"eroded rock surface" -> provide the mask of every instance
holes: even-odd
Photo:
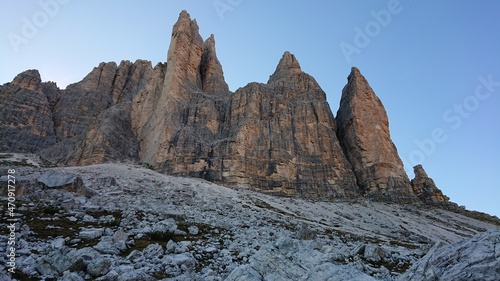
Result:
[[[168,176],[137,165],[108,163],[88,166],[47,168],[15,166],[16,173],[32,184],[42,181],[55,188],[32,188],[17,197],[19,204],[15,211],[18,222],[16,230],[16,275],[10,276],[6,255],[0,255],[0,280],[130,280],[230,280],[395,280],[405,272],[415,280],[434,280],[426,277],[456,277],[452,273],[464,272],[472,280],[491,280],[498,275],[499,250],[498,239],[499,219],[484,221],[472,213],[458,213],[438,208],[424,208],[414,205],[387,204],[360,199],[356,202],[324,202],[272,196],[243,189],[231,189],[199,179]],[[73,183],[74,175],[80,176],[79,182],[100,195],[85,198],[75,189],[56,188]],[[9,236],[9,222],[0,220],[0,240],[7,241]],[[489,235],[469,237],[489,230]],[[444,247],[429,251],[435,243]],[[428,258],[420,259],[428,252]],[[416,264],[415,269],[407,269]]]
[[[160,170],[170,174],[201,177],[211,180],[221,179],[220,159],[221,151],[219,141],[231,94],[224,80],[221,66],[215,54],[215,40],[212,35],[205,43],[199,33],[199,28],[195,20],[192,20],[187,12],[183,11],[173,28],[171,41],[167,57],[167,64],[164,81],[161,87],[158,91],[142,93],[134,99],[133,124],[139,143],[139,156],[140,160]]]
[[[480,280],[489,281],[497,280],[500,275],[500,231],[494,230],[479,234],[473,237],[454,244],[446,245],[438,243],[420,260],[415,264],[397,280],[464,280]]]
[[[409,180],[395,146],[390,137],[388,118],[384,107],[366,80],[357,68],[353,67],[349,76],[347,85],[343,89],[339,108],[336,119],[338,126],[337,134],[345,154],[352,166],[357,179],[357,182],[365,197],[376,200],[406,203],[418,202],[418,198],[413,193]]]
[[[15,77],[13,81],[0,87],[0,127],[0,151],[18,152],[22,151],[32,153],[55,144],[56,140],[52,118],[52,108],[60,93],[55,84],[50,82],[42,83],[40,75],[37,70],[28,70]]]
[[[439,189],[431,178],[429,178],[427,174],[421,165],[416,165],[414,168],[415,178],[411,182],[412,187],[414,192],[418,197],[421,201],[427,204],[439,204],[449,202],[449,198],[443,194],[441,190]]]
[[[326,199],[334,197],[351,198],[359,196],[354,175],[336,137],[336,123],[326,100],[326,96],[314,78],[302,71],[294,55],[285,52],[276,69],[267,84],[251,83],[235,92],[231,105],[231,116],[229,120],[230,138],[227,151],[229,159],[224,160],[224,181],[231,185],[246,186],[263,192]]]

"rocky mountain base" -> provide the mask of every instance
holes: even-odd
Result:
[[[201,179],[180,178],[161,174],[140,166],[129,164],[103,164],[90,166],[58,168],[41,168],[34,157],[24,158],[17,155],[18,162],[27,165],[5,166],[1,169],[16,169],[17,208],[14,212],[18,221],[16,225],[16,274],[10,276],[5,268],[0,269],[0,280],[167,280],[326,280],[330,278],[341,280],[424,280],[428,277],[439,278],[452,275],[455,280],[469,280],[471,276],[493,281],[500,267],[500,223],[490,216],[491,222],[478,220],[458,213],[431,206],[405,205],[371,202],[364,199],[357,199],[351,202],[316,202],[293,198],[275,197],[242,189],[229,189]],[[7,227],[3,222],[0,234],[3,242],[8,238]],[[5,267],[5,255],[0,257],[0,267]],[[3,203],[1,213],[6,215],[8,211]]]

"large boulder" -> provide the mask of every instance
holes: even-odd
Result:
[[[84,196],[89,197],[93,196],[97,194],[94,190],[84,186],[83,181],[80,177],[72,174],[67,174],[56,172],[49,172],[44,174],[37,178],[37,182],[42,188],[55,189],[61,189],[78,194]]]
[[[412,281],[413,280],[447,280],[464,281],[468,280],[497,281],[500,275],[500,230],[493,230],[478,234],[471,238],[449,245],[437,244],[421,259],[417,262],[401,276],[398,280]]]

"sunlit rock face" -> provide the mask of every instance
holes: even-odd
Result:
[[[338,127],[337,134],[345,154],[352,166],[357,179],[357,183],[365,197],[379,201],[414,203],[420,201],[413,193],[408,177],[404,170],[403,165],[396,148],[390,137],[388,118],[384,107],[364,77],[357,68],[353,67],[349,76],[347,85],[343,89],[340,104],[336,119]]]

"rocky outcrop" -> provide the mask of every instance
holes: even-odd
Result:
[[[345,154],[352,166],[357,179],[357,182],[365,197],[381,201],[400,202],[404,203],[418,202],[417,197],[413,194],[409,180],[404,170],[403,165],[396,148],[390,137],[388,117],[380,100],[357,68],[353,67],[349,76],[347,85],[343,89],[339,108],[336,119],[338,126],[337,134]]]
[[[287,238],[279,238],[276,242],[265,245],[252,257],[249,263],[236,268],[225,280],[230,281],[236,281],[245,280],[249,281],[270,280],[355,280],[374,281],[378,280],[358,270],[354,270],[350,267],[329,261],[329,256],[313,249],[307,242],[294,240]]]
[[[297,195],[308,198],[317,198],[330,199],[335,197],[350,198],[359,196],[354,175],[336,137],[336,124],[327,102],[325,94],[314,79],[302,71],[296,58],[290,52],[285,52],[276,69],[267,84],[251,83],[235,92],[231,102],[229,124],[230,130],[227,157],[224,161],[223,172],[224,182],[229,185],[246,186],[262,192],[285,195]]]
[[[441,190],[437,188],[436,184],[434,183],[433,179],[429,178],[427,174],[421,165],[416,165],[414,168],[415,178],[411,182],[412,187],[414,192],[421,201],[427,204],[438,204],[445,203],[449,202],[449,198],[443,194]]]
[[[42,83],[40,75],[37,70],[28,70],[15,77],[13,81],[0,87],[0,98],[1,102],[0,111],[0,148],[0,152],[26,152],[33,153],[55,144],[56,140],[52,118],[52,108],[59,95],[59,90],[53,82]]]
[[[500,275],[500,231],[496,230],[491,230],[484,233],[478,234],[471,238],[450,245],[436,244],[426,255],[403,274],[398,280],[485,280],[497,280]]]
[[[44,174],[37,178],[37,183],[40,187],[44,188],[53,189],[62,189],[76,194],[81,195],[88,197],[94,196],[98,193],[93,190],[83,185],[83,181],[80,177],[70,174],[66,174],[53,172],[51,173]]]

